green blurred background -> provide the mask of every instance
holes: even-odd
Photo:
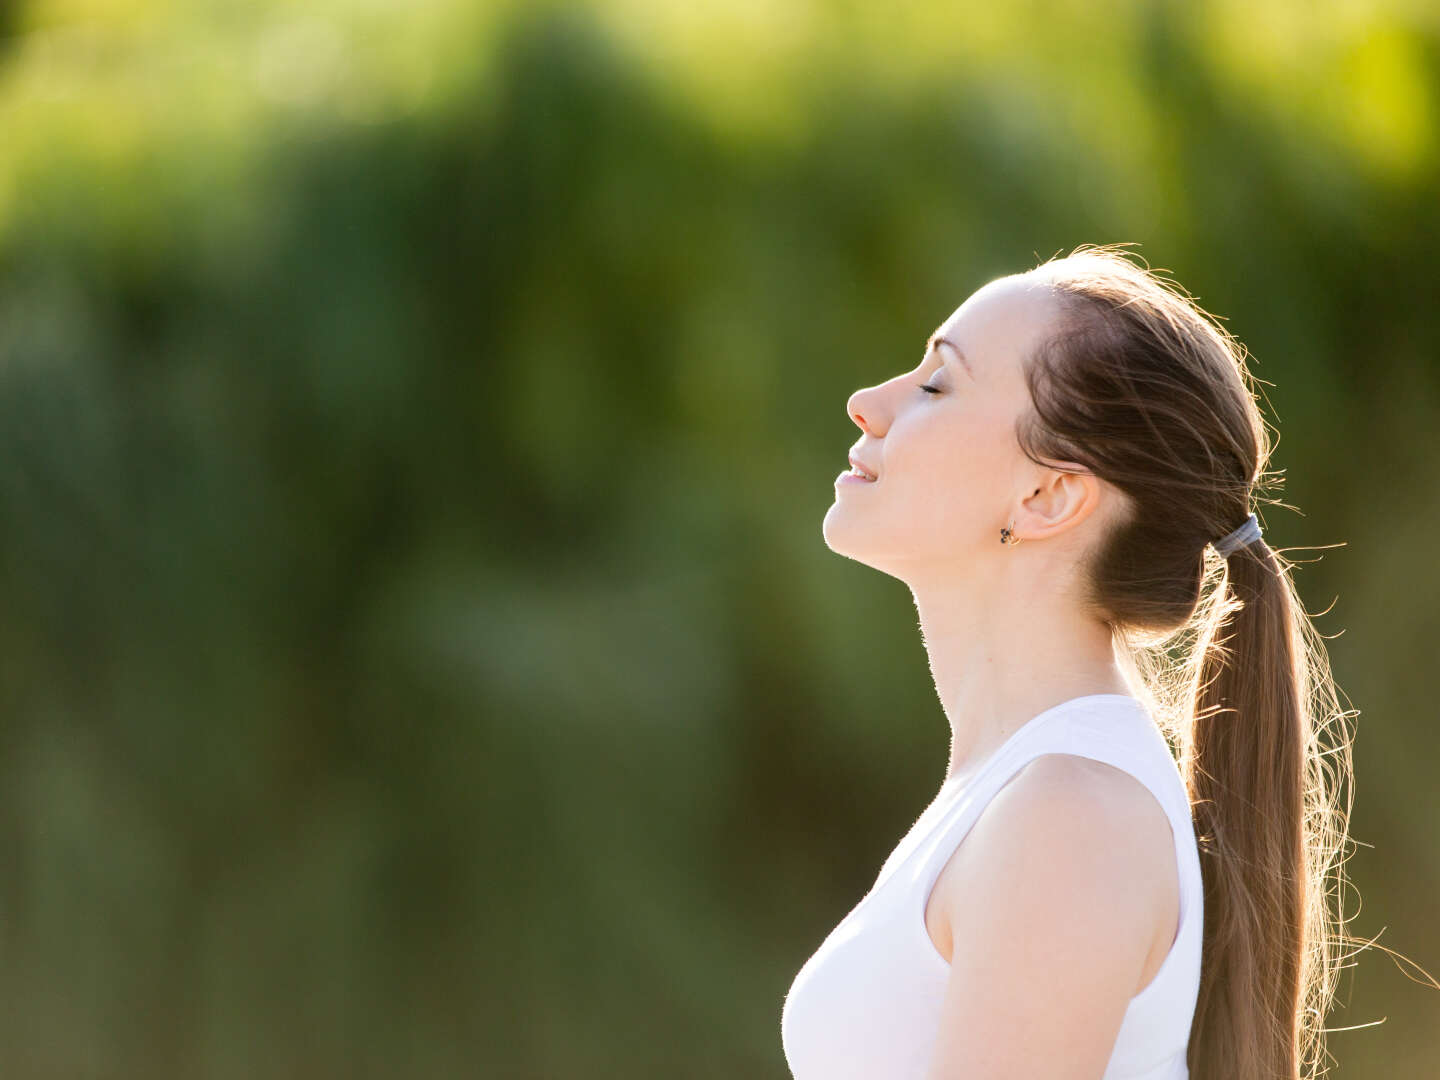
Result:
[[[1246,343],[1266,390],[1290,510],[1267,508],[1267,538],[1305,560],[1298,579],[1358,717],[1350,930],[1440,971],[1440,820],[1433,681],[1440,579],[1432,565],[1440,523],[1440,274],[1440,16],[1432,3],[1156,2],[869,5],[827,0],[547,3],[36,0],[0,8],[0,1065],[5,1077],[784,1077],[780,1007],[796,970],[871,883],[881,861],[943,778],[948,739],[905,588],[826,549],[819,527],[857,430],[844,411],[849,393],[917,363],[927,334],[979,285],[1085,242],[1133,241]],[[1440,993],[1375,948],[1342,981],[1330,1039],[1340,1077],[1440,1077]]]

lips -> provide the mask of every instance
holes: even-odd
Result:
[[[878,474],[872,469],[860,462],[852,454],[848,459],[852,467],[858,472],[862,474],[868,479],[873,481],[877,478]]]

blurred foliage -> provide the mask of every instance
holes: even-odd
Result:
[[[1366,913],[1349,927],[1436,969],[1439,812],[1428,666],[1440,619],[1432,539],[1440,525],[1440,310],[1435,289],[1440,30],[1432,5],[1221,1],[892,6],[809,2],[521,4],[57,0],[0,8],[0,891],[0,1062],[9,1077],[782,1076],[780,1004],[798,967],[858,896],[942,776],[947,737],[903,587],[827,553],[818,528],[856,431],[843,410],[850,391],[917,362],[926,335],[978,285],[1086,241],[1136,240],[1248,345],[1267,394],[1296,519],[1270,512],[1266,532],[1278,547],[1345,544],[1304,567],[1300,582],[1360,716],[1352,873]],[[1332,1026],[1387,1022],[1330,1039],[1342,1076],[1432,1075],[1440,1058],[1439,999],[1372,951],[1345,982]]]

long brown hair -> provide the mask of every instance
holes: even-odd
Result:
[[[1345,916],[1331,901],[1343,897],[1353,782],[1350,717],[1339,705],[1325,647],[1297,595],[1289,561],[1262,538],[1222,558],[1208,545],[1243,524],[1275,476],[1267,470],[1272,447],[1242,346],[1176,285],[1132,261],[1122,245],[1085,245],[1030,270],[1056,288],[1062,314],[1057,329],[1025,362],[1033,410],[1022,417],[1016,434],[1026,455],[1040,464],[1077,463],[1117,490],[1120,513],[1086,560],[1086,603],[1106,623],[1178,755],[1195,821],[1204,879],[1204,925],[1201,981],[1188,1050],[1191,1080],[1287,1080],[1323,1075],[1324,1026],[1341,966]]]

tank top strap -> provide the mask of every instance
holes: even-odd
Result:
[[[1026,766],[1040,756],[1056,753],[1078,756],[1108,764],[1127,773],[1144,785],[1170,816],[1190,822],[1188,798],[1172,751],[1144,705],[1137,699],[1123,695],[1098,695],[1071,701],[1042,715],[1042,722],[1024,725],[986,768],[982,784],[978,785],[974,794],[986,804]]]
[[[1143,704],[1133,696],[1109,694],[1076,698],[1044,712],[1020,728],[1002,745],[961,790],[945,800],[917,851],[926,867],[917,876],[932,881],[991,800],[1028,764],[1044,754],[1060,753],[1081,756],[1120,768],[1143,784],[1164,810],[1178,839],[1193,843],[1192,820],[1183,781],[1168,743]]]
[[[1180,862],[1181,904],[1186,908],[1202,887],[1188,797],[1176,761],[1166,740],[1141,701],[1129,695],[1104,694],[1071,699],[1041,713],[1013,733],[967,780],[950,790],[943,789],[884,863],[868,895],[895,888],[927,897],[944,866],[996,794],[1035,758],[1052,753],[1072,754],[1107,763],[1132,775],[1147,788],[1165,811],[1173,833]]]

